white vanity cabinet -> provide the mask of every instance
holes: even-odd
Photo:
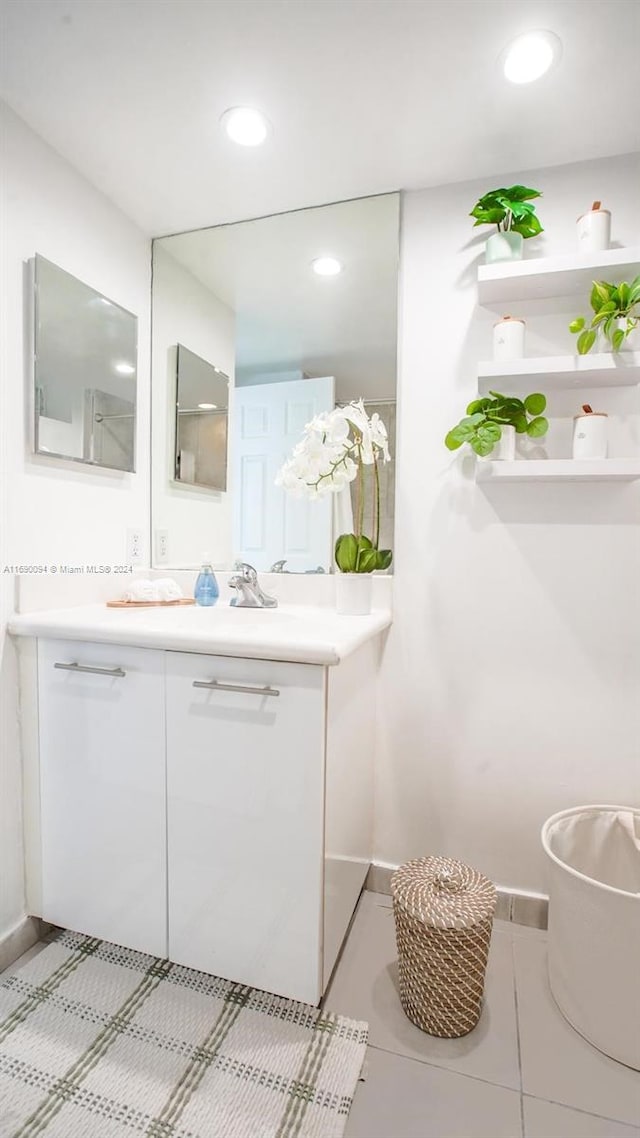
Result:
[[[41,914],[45,921],[160,956],[166,956],[166,860],[164,738],[164,653],[112,645],[40,640],[38,647],[38,699],[40,728]]]
[[[246,658],[67,639],[37,639],[37,740],[24,751],[29,912],[53,923],[160,956],[186,966],[312,1004],[321,1001],[371,861],[375,686],[379,644],[371,639],[334,665]],[[36,679],[25,647],[22,683]]]
[[[324,795],[325,669],[310,665],[168,653],[166,678],[167,738],[169,957],[178,963],[315,1004],[321,995]]]

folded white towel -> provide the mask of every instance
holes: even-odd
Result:
[[[176,582],[169,578],[162,578],[157,580],[143,579],[133,581],[123,594],[122,600],[132,602],[146,602],[169,601],[177,600],[183,598],[183,592]]]

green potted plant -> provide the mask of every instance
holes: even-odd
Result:
[[[546,397],[540,393],[531,393],[524,400],[492,391],[488,395],[472,401],[466,409],[466,416],[445,436],[445,444],[449,450],[455,450],[467,443],[479,457],[484,458],[490,455],[492,459],[511,460],[515,459],[515,434],[526,434],[530,437],[537,438],[544,436],[548,429],[548,421],[542,414],[546,407]]]
[[[594,314],[588,327],[584,317],[577,317],[568,327],[571,332],[578,335],[577,348],[579,354],[584,355],[591,351],[600,331],[606,343],[614,351],[619,351],[625,347],[632,348],[632,344],[628,339],[640,322],[640,274],[630,282],[615,284],[603,281],[593,281],[590,302]]]
[[[486,224],[495,225],[498,231],[488,238],[485,247],[485,258],[487,264],[508,260],[520,260],[523,255],[524,240],[544,232],[530,200],[542,196],[540,191],[519,185],[515,185],[507,188],[500,188],[490,191],[478,200],[470,214],[475,220],[474,227]]]

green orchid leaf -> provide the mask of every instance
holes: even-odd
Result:
[[[596,339],[596,332],[592,330],[585,330],[578,336],[577,347],[579,355],[586,355],[591,350]]]
[[[392,564],[393,555],[391,550],[379,550],[377,553],[377,570],[386,570]]]
[[[527,434],[531,437],[536,438],[541,437],[547,433],[549,425],[547,419],[542,416],[538,416],[529,423],[526,429]]]
[[[358,543],[354,534],[344,534],[338,537],[335,547],[335,559],[339,569],[343,572],[352,572],[356,571],[357,558],[358,552]]]
[[[573,333],[579,333],[584,328],[585,324],[585,317],[579,317],[572,321],[569,327],[569,331]]]
[[[366,573],[375,571],[378,567],[378,551],[372,548],[361,551],[356,572]]]
[[[547,401],[545,396],[540,393],[532,393],[525,398],[524,405],[528,413],[535,416],[539,415],[545,410]]]

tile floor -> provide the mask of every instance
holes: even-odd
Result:
[[[404,1017],[397,995],[397,966],[391,898],[380,894],[364,893],[325,1002],[328,1009],[370,1022],[370,1039],[365,1080],[358,1087],[344,1138],[633,1138],[640,1138],[640,1075],[600,1054],[567,1024],[553,1002],[546,978],[546,933],[502,921],[495,921],[487,975],[485,1007],[477,1029],[459,1040],[442,1040],[425,1035]]]
[[[363,895],[324,1005],[328,1009],[370,1022],[370,1040],[364,1080],[359,1083],[344,1138],[640,1138],[640,1075],[601,1054],[571,1029],[554,1005],[546,979],[546,933],[502,921],[495,921],[487,975],[485,1007],[477,1029],[459,1040],[442,1040],[425,1035],[405,1018],[396,995],[397,971],[393,918],[389,896],[368,892]],[[15,970],[44,947],[39,943],[6,971]]]

